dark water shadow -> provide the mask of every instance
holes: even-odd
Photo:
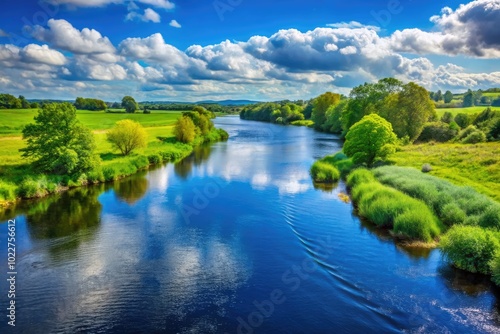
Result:
[[[208,160],[212,152],[212,143],[207,143],[194,148],[192,154],[178,162],[174,166],[174,170],[176,175],[183,179],[187,179],[190,175],[192,171],[194,166],[200,166],[204,162]]]
[[[145,178],[149,171],[141,171],[137,173],[122,180],[117,181],[113,183],[113,189],[116,196],[121,200],[129,204],[133,204],[143,198],[147,192],[149,185],[148,180]]]

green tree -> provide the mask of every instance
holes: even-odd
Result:
[[[442,99],[443,101],[443,95],[441,91],[442,90],[438,90],[435,94],[434,96],[434,100],[437,102],[441,101]]]
[[[137,103],[133,97],[129,96],[125,96],[122,100],[122,107],[125,108],[126,112],[129,113],[134,113],[135,111],[139,109],[139,107]]]
[[[412,142],[418,138],[423,129],[425,123],[436,117],[434,106],[426,90],[413,82],[402,86],[402,90],[398,93],[389,95],[385,100],[385,109],[379,113],[391,123],[395,133],[401,138],[407,137]]]
[[[23,106],[20,100],[14,96],[9,94],[0,94],[0,109],[19,109]]]
[[[470,125],[472,122],[471,117],[468,115],[464,113],[460,113],[455,116],[454,121],[463,129]]]
[[[341,118],[344,111],[349,100],[342,100],[339,104],[331,106],[327,111],[326,115],[327,119],[323,127],[323,131],[333,133],[340,134],[342,131],[342,125]]]
[[[34,109],[39,108],[39,103],[35,102],[31,102],[33,103],[30,103],[30,108]]]
[[[474,106],[474,102],[475,98],[474,99],[474,95],[469,89],[469,92],[468,92],[464,95],[463,100],[462,106],[465,107],[472,107]]]
[[[313,109],[311,118],[314,122],[315,129],[322,130],[323,126],[326,121],[326,113],[329,108],[339,103],[340,101],[340,95],[331,92],[327,92],[314,99],[313,105]]]
[[[145,130],[142,125],[137,122],[128,119],[124,119],[117,122],[113,128],[107,132],[107,140],[125,156],[130,154],[133,150],[146,147],[147,145],[147,134]]]
[[[453,99],[453,95],[449,90],[445,92],[444,97],[444,102],[446,103],[450,103]]]
[[[454,115],[450,112],[445,112],[441,118],[441,120],[442,122],[450,124],[454,119],[453,116]]]
[[[29,109],[30,107],[30,103],[26,100],[24,96],[20,95],[19,98],[18,98],[21,103],[21,108],[25,109]]]
[[[390,123],[378,115],[374,114],[364,116],[362,120],[352,126],[346,136],[346,141],[344,145],[344,153],[353,159],[353,163],[360,164],[364,163],[371,166],[376,159],[384,159],[390,154],[394,152],[397,138],[393,131]]]
[[[96,147],[93,135],[90,130],[85,127],[77,120],[75,107],[69,103],[65,103],[59,104],[53,103],[51,104],[45,104],[34,119],[35,123],[26,125],[23,130],[23,139],[27,140],[27,147],[20,150],[24,158],[30,158],[34,159],[33,165],[35,169],[41,172],[49,172],[63,175],[72,174],[85,173],[94,169],[99,165],[100,161],[95,152]]]
[[[192,119],[186,115],[182,115],[177,121],[174,128],[174,133],[178,141],[185,143],[189,143],[193,142],[196,136],[196,127]]]

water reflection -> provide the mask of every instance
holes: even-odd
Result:
[[[58,255],[66,252],[69,250],[77,248],[79,244],[92,238],[96,231],[100,223],[100,218],[102,206],[97,197],[104,191],[104,184],[99,186],[83,187],[70,190],[40,203],[29,212],[26,217],[28,233],[33,240],[61,239],[61,242],[48,243],[49,251],[54,255]]]
[[[183,179],[187,179],[190,175],[192,171],[194,166],[198,166],[209,159],[212,151],[212,144],[204,144],[199,146],[194,149],[192,154],[186,158],[176,163],[174,168],[176,175]]]
[[[142,171],[137,174],[131,177],[129,177],[114,184],[114,191],[117,197],[125,202],[129,204],[134,204],[143,197],[146,193],[148,189],[148,181],[145,176],[147,175],[147,171]]]

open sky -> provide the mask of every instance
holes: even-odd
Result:
[[[73,99],[79,96],[100,98],[110,102],[120,100],[125,95],[132,95],[138,100],[188,101],[234,99],[268,100],[291,99],[308,99],[328,91],[348,93],[353,86],[387,77],[396,77],[406,82],[415,81],[430,90],[449,90],[456,92],[472,89],[500,87],[500,0],[382,0],[286,0],[39,0],[3,1],[0,16],[0,92],[24,96],[28,98]]]

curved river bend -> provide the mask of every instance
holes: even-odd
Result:
[[[230,141],[199,148],[192,156],[175,165],[170,164],[112,184],[83,188],[19,206],[0,219],[0,289],[1,315],[0,332],[9,333],[12,329],[7,324],[7,219],[15,219],[17,236],[16,333],[381,333],[499,333],[497,290],[484,277],[469,275],[451,268],[443,261],[439,251],[409,250],[399,247],[385,235],[374,230],[354,215],[352,205],[343,203],[337,195],[346,189],[342,183],[334,189],[315,189],[307,171],[315,159],[339,151],[341,144],[334,136],[318,133],[308,128],[285,127],[224,117],[214,123],[230,132]]]

